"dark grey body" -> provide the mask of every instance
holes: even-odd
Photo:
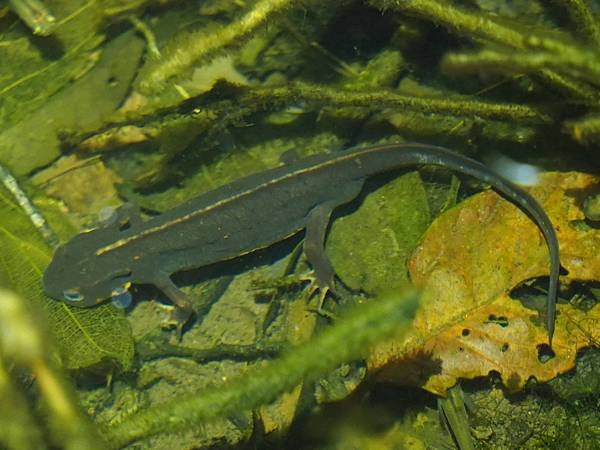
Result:
[[[121,210],[115,224],[79,235],[58,250],[44,277],[44,287],[52,297],[61,298],[65,289],[77,288],[84,296],[83,300],[71,303],[88,306],[108,298],[116,287],[132,282],[154,284],[173,300],[178,307],[176,321],[180,325],[188,319],[190,312],[189,299],[169,280],[173,272],[200,267],[234,258],[271,245],[306,228],[305,251],[314,269],[318,285],[325,289],[332,289],[334,272],[324,250],[325,235],[331,212],[334,208],[355,198],[360,192],[366,177],[389,170],[416,165],[438,165],[472,176],[490,185],[530,215],[543,233],[550,251],[550,287],[548,297],[548,331],[552,335],[559,264],[558,243],[551,222],[541,207],[529,194],[498,176],[478,162],[439,147],[417,144],[388,144],[311,157],[240,179],[184,203],[143,223],[136,212]]]

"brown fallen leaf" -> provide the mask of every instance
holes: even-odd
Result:
[[[569,305],[559,305],[555,337],[553,343],[554,357],[543,363],[539,357],[547,348],[547,336],[544,328],[535,324],[537,320],[535,312],[525,307],[518,301],[504,295],[496,301],[470,312],[465,320],[453,324],[428,340],[417,353],[407,354],[403,359],[399,359],[382,374],[385,379],[410,384],[416,384],[431,392],[442,395],[461,378],[473,378],[494,372],[498,373],[509,390],[520,390],[531,376],[539,382],[546,382],[574,367],[576,353],[579,349],[600,343],[600,304],[585,313]]]
[[[32,182],[36,185],[44,187],[47,195],[62,200],[70,211],[84,215],[96,215],[103,207],[117,207],[121,202],[115,187],[121,180],[114,172],[107,168],[101,160],[97,158],[80,159],[75,155],[69,155],[59,159],[51,166],[39,172],[32,178]]]
[[[408,264],[413,282],[424,289],[424,299],[414,323],[414,330],[401,341],[391,340],[377,347],[370,356],[369,369],[380,371],[378,376],[383,379],[417,385],[442,396],[460,378],[471,378],[488,375],[492,371],[499,373],[504,383],[513,390],[521,389],[531,376],[541,382],[549,380],[573,367],[577,350],[587,346],[596,346],[600,340],[600,304],[585,312],[569,304],[559,305],[553,349],[555,356],[544,363],[540,355],[547,351],[547,337],[543,318],[506,294],[523,281],[549,273],[547,247],[538,229],[524,213],[492,191],[487,191],[472,197],[441,216],[431,225]],[[600,177],[578,173],[550,173],[542,176],[539,185],[530,191],[543,205],[557,230],[561,254],[561,264],[569,273],[560,279],[563,284],[574,280],[587,281],[600,280],[600,230],[583,225],[584,216],[581,207],[586,196],[600,181]]]

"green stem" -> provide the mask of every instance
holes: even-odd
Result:
[[[584,51],[573,47],[568,53],[555,53],[547,51],[535,52],[511,52],[488,50],[484,50],[475,53],[457,54],[449,54],[442,60],[442,67],[446,70],[456,71],[478,72],[482,69],[493,69],[497,71],[524,72],[536,72],[544,69],[548,69],[566,72],[577,78],[581,78],[592,83],[597,83],[600,79],[600,60],[595,53]]]
[[[358,92],[300,82],[294,82],[283,87],[271,88],[257,88],[244,95],[241,104],[256,104],[256,102],[285,103],[296,101],[302,101],[314,104],[332,106],[353,106],[373,108],[379,110],[386,108],[397,109],[403,111],[409,110],[430,113],[448,114],[455,116],[477,116],[492,119],[500,119],[516,121],[547,122],[550,118],[535,108],[523,105],[486,102],[469,100],[460,98],[429,98],[403,95],[380,89],[376,91],[362,91]]]
[[[591,44],[600,49],[600,26],[588,7],[584,0],[555,0],[555,2],[561,4],[567,11],[578,33],[586,38]]]
[[[565,129],[570,132],[574,140],[581,143],[587,144],[600,142],[600,117],[597,113],[584,116],[585,117],[575,120],[569,121],[565,123]]]
[[[569,48],[573,47],[571,43],[564,43],[556,39],[531,34],[527,31],[521,32],[516,28],[503,24],[480,12],[467,10],[448,4],[448,1],[430,0],[370,0],[371,4],[382,9],[395,9],[417,17],[421,17],[443,26],[456,33],[473,37],[521,50],[527,48],[562,49],[563,52],[568,52]],[[586,85],[552,70],[542,69],[539,74],[546,82],[555,85],[558,89],[584,101],[589,102],[598,98],[597,93]]]
[[[140,89],[146,93],[155,93],[163,89],[165,82],[188,69],[199,60],[213,54],[217,51],[238,42],[249,34],[266,21],[270,16],[294,2],[290,0],[259,0],[253,8],[237,20],[215,32],[207,33],[204,29],[190,33],[165,50],[165,56],[142,75],[140,82]]]
[[[370,346],[393,333],[404,332],[410,324],[418,303],[418,296],[413,292],[400,296],[388,296],[359,305],[345,317],[308,343],[293,349],[281,358],[256,367],[236,380],[222,387],[172,400],[137,413],[118,425],[106,430],[106,436],[115,448],[119,448],[138,439],[163,432],[169,432],[201,426],[202,422],[225,417],[272,402],[283,393],[291,390],[301,382],[322,377],[342,363],[364,357]]]

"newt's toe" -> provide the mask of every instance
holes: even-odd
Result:
[[[192,314],[192,310],[185,308],[181,308],[177,306],[169,306],[163,305],[163,308],[170,311],[170,315],[168,319],[162,322],[161,327],[165,329],[171,329],[175,328],[177,339],[179,342],[182,337],[184,327],[189,321]]]

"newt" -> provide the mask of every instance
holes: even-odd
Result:
[[[408,143],[392,143],[306,157],[278,167],[244,177],[200,195],[148,220],[142,220],[139,209],[130,205],[118,209],[115,220],[77,235],[57,249],[43,277],[44,288],[49,296],[75,306],[88,307],[127,293],[132,283],[155,285],[174,305],[171,317],[179,335],[193,312],[190,300],[171,280],[171,274],[237,258],[272,245],[305,230],[303,248],[314,274],[316,286],[323,294],[333,290],[335,272],[325,252],[326,235],[332,212],[335,208],[356,198],[363,188],[365,179],[376,174],[409,166],[432,165],[441,166],[473,177],[484,182],[529,215],[543,235],[549,250],[550,266],[546,324],[550,345],[553,337],[560,265],[558,241],[552,223],[541,206],[530,194],[496,174],[481,163],[438,146]]]

